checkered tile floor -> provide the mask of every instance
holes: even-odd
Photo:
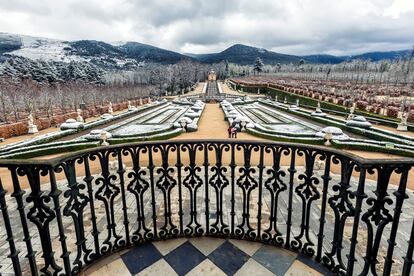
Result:
[[[202,237],[188,239],[184,238],[148,243],[129,250],[115,254],[97,263],[83,272],[82,276],[126,275],[250,275],[328,275],[327,271],[323,268],[309,260],[294,253],[283,249],[258,243],[238,240],[228,240],[215,238]]]

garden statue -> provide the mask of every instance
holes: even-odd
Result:
[[[321,108],[320,102],[318,100],[316,110],[310,114],[312,115],[310,116],[321,117],[325,117],[328,115],[322,111]]]
[[[34,123],[34,120],[31,112],[28,117],[28,134],[33,134],[38,132],[38,128],[37,127]]]
[[[298,97],[296,100],[296,106],[299,107],[300,102]]]
[[[408,116],[408,112],[406,113],[404,113],[401,118],[401,122],[397,125],[397,130],[400,131],[408,131],[407,124]]]
[[[143,101],[141,97],[139,100],[139,105],[143,105]]]
[[[276,94],[275,98],[275,102],[278,102],[278,96]]]
[[[82,114],[82,110],[81,109],[77,109],[77,116],[76,121],[79,122],[84,122],[84,120],[81,114]]]
[[[152,103],[151,98],[152,97],[148,97],[148,99],[147,103],[150,103],[148,104]]]
[[[287,97],[284,98],[284,102],[286,105],[287,101]]]
[[[102,141],[101,145],[104,146],[109,146],[109,143],[107,141],[108,137],[106,132],[104,131],[105,132],[101,132],[100,137]]]
[[[113,113],[113,111],[112,102],[109,102],[108,113],[112,115]]]
[[[350,113],[347,118],[347,120],[352,120],[353,119],[355,115],[354,114],[355,109],[355,105],[351,105],[353,106],[350,108]]]
[[[325,132],[324,141],[325,139],[324,145],[327,146],[331,146],[332,144],[331,142],[333,138],[333,136],[332,132],[328,131]]]
[[[321,112],[322,112],[320,103],[318,100],[317,105],[316,112],[320,113]]]

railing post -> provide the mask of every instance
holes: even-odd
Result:
[[[126,201],[125,186],[125,184],[124,175],[126,171],[124,168],[122,157],[121,149],[119,149],[117,153],[118,168],[117,172],[119,176],[119,179],[121,190],[122,206],[124,221],[123,221],[125,229],[125,241],[127,246],[131,243],[130,241],[129,224],[128,213],[127,211],[128,209]]]
[[[257,239],[260,239],[261,235],[261,227],[262,207],[262,200],[263,180],[264,160],[264,147],[260,146],[258,170],[259,170],[259,175],[258,200],[257,207],[258,205],[257,224]]]
[[[157,223],[156,218],[157,220],[156,209],[155,192],[154,173],[153,153],[153,148],[152,146],[148,146],[148,157],[149,159],[148,163],[148,167],[150,175],[150,181],[151,195],[152,215],[153,224],[154,238],[156,239],[158,238],[157,227]]]
[[[65,229],[63,225],[59,198],[62,193],[57,187],[55,173],[53,168],[49,168],[49,175],[51,187],[51,191],[50,195],[53,199],[59,233],[59,240],[61,244],[62,249],[62,253],[61,258],[63,259],[65,271],[67,275],[71,275],[71,271],[70,258],[69,260],[70,253],[67,248],[66,241]]]
[[[24,236],[24,240],[26,244],[27,250],[26,258],[28,259],[32,275],[38,276],[37,266],[35,256],[36,252],[34,251],[32,246],[31,239],[25,213],[23,200],[23,196],[26,192],[21,189],[17,173],[17,167],[13,167],[8,168],[11,172],[13,186],[14,190],[11,196],[15,198],[17,203],[17,208],[22,226]]]
[[[208,145],[209,144],[205,143],[203,149],[204,147],[204,160],[203,164],[204,168],[204,175],[205,195],[205,206],[206,226],[206,233],[207,235],[210,233],[209,226],[209,214],[210,216],[209,209],[209,180],[208,182],[209,176],[208,177],[209,172],[209,168],[208,151]]]
[[[398,190],[393,193],[396,198],[396,204],[394,210],[394,216],[391,229],[390,237],[388,240],[388,247],[387,254],[385,258],[384,271],[383,275],[390,275],[391,273],[392,264],[394,263],[393,258],[393,254],[396,243],[395,241],[399,224],[400,216],[402,212],[402,207],[404,200],[408,198],[408,196],[405,191],[406,191],[407,180],[408,176],[409,168],[403,166],[399,185]]]
[[[354,216],[354,220],[352,232],[352,236],[350,240],[351,241],[350,250],[348,256],[348,262],[346,272],[347,270],[347,275],[353,275],[353,270],[354,264],[356,260],[355,257],[355,252],[356,246],[358,242],[357,238],[360,218],[362,206],[363,199],[367,197],[364,191],[365,182],[366,174],[366,167],[360,167],[360,173],[357,191],[355,192],[356,199],[356,203]]]
[[[331,154],[326,153],[325,158],[325,164],[324,175],[322,176],[323,182],[322,198],[321,213],[319,228],[318,238],[317,253],[315,258],[319,263],[321,260],[322,250],[323,246],[324,232],[324,227],[326,220],[325,221],[326,214],[326,210],[328,191],[328,186],[331,179],[330,173],[331,161]]]
[[[292,207],[294,179],[294,176],[296,172],[295,166],[296,154],[296,149],[292,148],[291,151],[291,159],[290,166],[288,170],[289,174],[289,185],[288,206],[288,210],[287,208],[288,213],[287,222],[286,239],[285,246],[286,248],[290,248],[290,238],[291,234],[292,218],[292,211],[293,211]]]
[[[85,176],[83,179],[86,183],[89,200],[89,204],[91,212],[92,230],[92,234],[94,241],[95,254],[94,252],[95,259],[101,255],[99,241],[99,235],[100,233],[97,227],[97,219],[95,211],[94,198],[92,184],[93,179],[94,179],[90,171],[89,160],[88,156],[84,156],[83,159],[84,166],[85,172]]]
[[[183,210],[182,185],[182,167],[183,165],[181,161],[181,146],[183,145],[178,145],[177,148],[177,161],[176,165],[177,169],[177,173],[178,183],[177,181],[178,187],[178,197],[179,207],[179,211],[178,216],[179,214],[180,228],[180,235],[182,235],[184,234],[183,223]]]
[[[17,275],[21,275],[22,273],[20,265],[20,263],[18,255],[21,251],[16,250],[16,248],[14,240],[13,231],[10,220],[7,204],[5,198],[5,196],[7,192],[3,187],[3,186],[2,182],[0,177],[0,209],[2,214],[5,227],[6,230],[7,240],[9,244],[10,254],[7,256],[11,259],[13,266],[14,273]]]
[[[408,245],[407,252],[405,257],[403,257],[404,261],[402,275],[406,276],[410,275],[411,269],[412,266],[414,262],[413,260],[414,240],[414,219],[413,219],[411,231],[410,236],[408,243]]]
[[[235,169],[236,165],[235,160],[235,144],[232,143],[231,146],[231,161],[230,165],[231,171],[231,213],[230,211],[231,219],[231,236],[234,237],[235,231],[235,184]]]

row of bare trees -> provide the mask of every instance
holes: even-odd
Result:
[[[167,94],[172,95],[189,91],[197,82],[206,80],[209,70],[215,70],[220,78],[225,78],[228,65],[222,63],[210,65],[188,60],[184,60],[175,64],[170,65],[150,64],[132,71],[107,71],[103,76],[103,82],[90,82],[82,79],[76,80],[66,80],[40,81],[33,78],[31,74],[0,74],[0,121],[4,123],[20,120],[29,113],[41,113],[45,116],[51,116],[58,112],[63,113],[76,110],[83,103],[96,106],[106,104],[110,101],[113,103],[117,103],[152,95],[163,96]],[[13,63],[9,63],[8,71],[14,71]]]
[[[95,84],[80,82],[65,82],[43,83],[36,82],[29,78],[23,78],[18,80],[8,77],[0,76],[0,120],[4,123],[21,120],[22,114],[34,113],[42,113],[49,117],[59,113],[64,113],[78,109],[81,104],[98,106],[106,104],[110,101],[113,103],[118,103],[142,97],[146,97],[154,93],[155,86],[144,84],[113,83],[105,84]]]
[[[219,79],[223,79],[227,77],[226,72],[226,64],[225,62],[214,64],[205,64],[188,60],[184,60],[174,64],[168,65],[152,64],[134,71],[113,72],[105,76],[107,82],[116,84],[123,83],[127,83],[131,84],[142,83],[150,84],[155,86],[155,94],[162,96],[168,94],[173,95],[189,91],[194,84],[207,79],[208,72],[211,70],[215,71]]]
[[[303,60],[296,64],[286,64],[262,65],[260,69],[261,75],[271,75],[283,78],[306,80],[337,81],[345,81],[356,85],[371,84],[378,84],[408,86],[414,87],[414,47],[409,55],[391,60],[374,61],[357,59],[335,64],[321,64],[307,63]],[[248,76],[258,72],[255,64],[251,65],[242,65],[230,64],[229,69],[230,76]]]

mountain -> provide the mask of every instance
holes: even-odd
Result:
[[[133,58],[139,60],[145,60],[158,63],[176,63],[182,60],[187,59],[191,59],[187,56],[171,51],[159,48],[149,45],[136,42],[128,42],[118,47],[124,53],[130,58]]]
[[[340,63],[346,60],[346,58],[345,57],[330,55],[323,54],[317,55],[319,54],[315,55],[311,55],[303,56],[301,57],[308,63],[314,63],[331,64],[335,64]]]
[[[412,51],[413,50],[399,50],[401,51],[397,51],[377,52],[371,52],[353,56],[350,56],[349,59],[357,59],[370,60],[375,62],[377,61],[386,60],[384,59],[394,60],[400,58],[404,58],[409,57]]]
[[[127,42],[119,44],[112,44],[100,41],[91,40],[66,41],[3,33],[0,33],[0,56],[3,56],[0,60],[4,59],[4,56],[12,57],[21,57],[33,60],[41,60],[59,62],[90,62],[105,69],[132,69],[146,63],[151,63],[174,64],[182,60],[187,60],[192,58],[175,52],[136,42]]]
[[[370,52],[357,55],[345,56],[323,55],[312,55],[302,56],[303,59],[310,63],[336,64],[346,61],[357,60],[368,60],[376,62],[383,60],[394,60],[400,58],[407,58],[411,54],[412,50],[399,50],[401,51],[396,51],[374,52]]]
[[[0,33],[0,55],[4,53],[20,49],[22,45],[22,44],[21,40],[16,37],[16,36],[5,34]]]
[[[267,49],[253,47],[240,44],[236,44],[221,52],[209,54],[193,54],[187,53],[186,55],[194,58],[202,62],[209,63],[215,63],[228,60],[227,61],[231,63],[236,63],[242,65],[249,65],[253,64],[256,58],[260,57],[264,63],[273,65],[279,63],[283,64],[290,63],[297,63],[302,59],[307,63],[336,64],[346,61],[349,61],[358,59],[375,61],[388,60],[394,60],[400,58],[404,58],[410,55],[412,50],[389,51],[383,52],[371,52],[350,56],[340,56],[321,54],[299,56],[282,54],[266,50]]]
[[[219,53],[205,54],[198,55],[192,54],[191,56],[202,62],[209,63],[217,63],[223,61],[227,61],[231,63],[235,63],[243,65],[253,64],[257,57],[260,57],[265,64],[290,63],[298,63],[302,57],[291,55],[287,55],[273,52],[262,48],[258,48],[244,45],[240,44],[236,44]]]
[[[368,59],[374,61],[378,61],[386,59],[395,59],[410,55],[411,50],[392,51],[384,52],[372,52],[351,56],[339,56],[319,54],[302,56],[281,54],[264,49],[240,44],[236,44],[219,53],[203,54],[183,54],[136,42],[127,42],[109,43],[101,41],[91,40],[66,41],[60,40],[4,33],[0,33],[0,63],[4,62],[8,59],[18,57],[24,58],[30,60],[38,60],[52,62],[61,62],[66,63],[79,62],[90,63],[104,70],[132,70],[149,63],[174,64],[182,60],[197,60],[204,63],[217,63],[222,61],[226,61],[242,65],[249,65],[253,64],[256,58],[260,57],[264,63],[273,65],[279,63],[283,64],[292,63],[297,64],[302,59],[307,63],[315,63],[334,64],[346,61],[358,59]]]

